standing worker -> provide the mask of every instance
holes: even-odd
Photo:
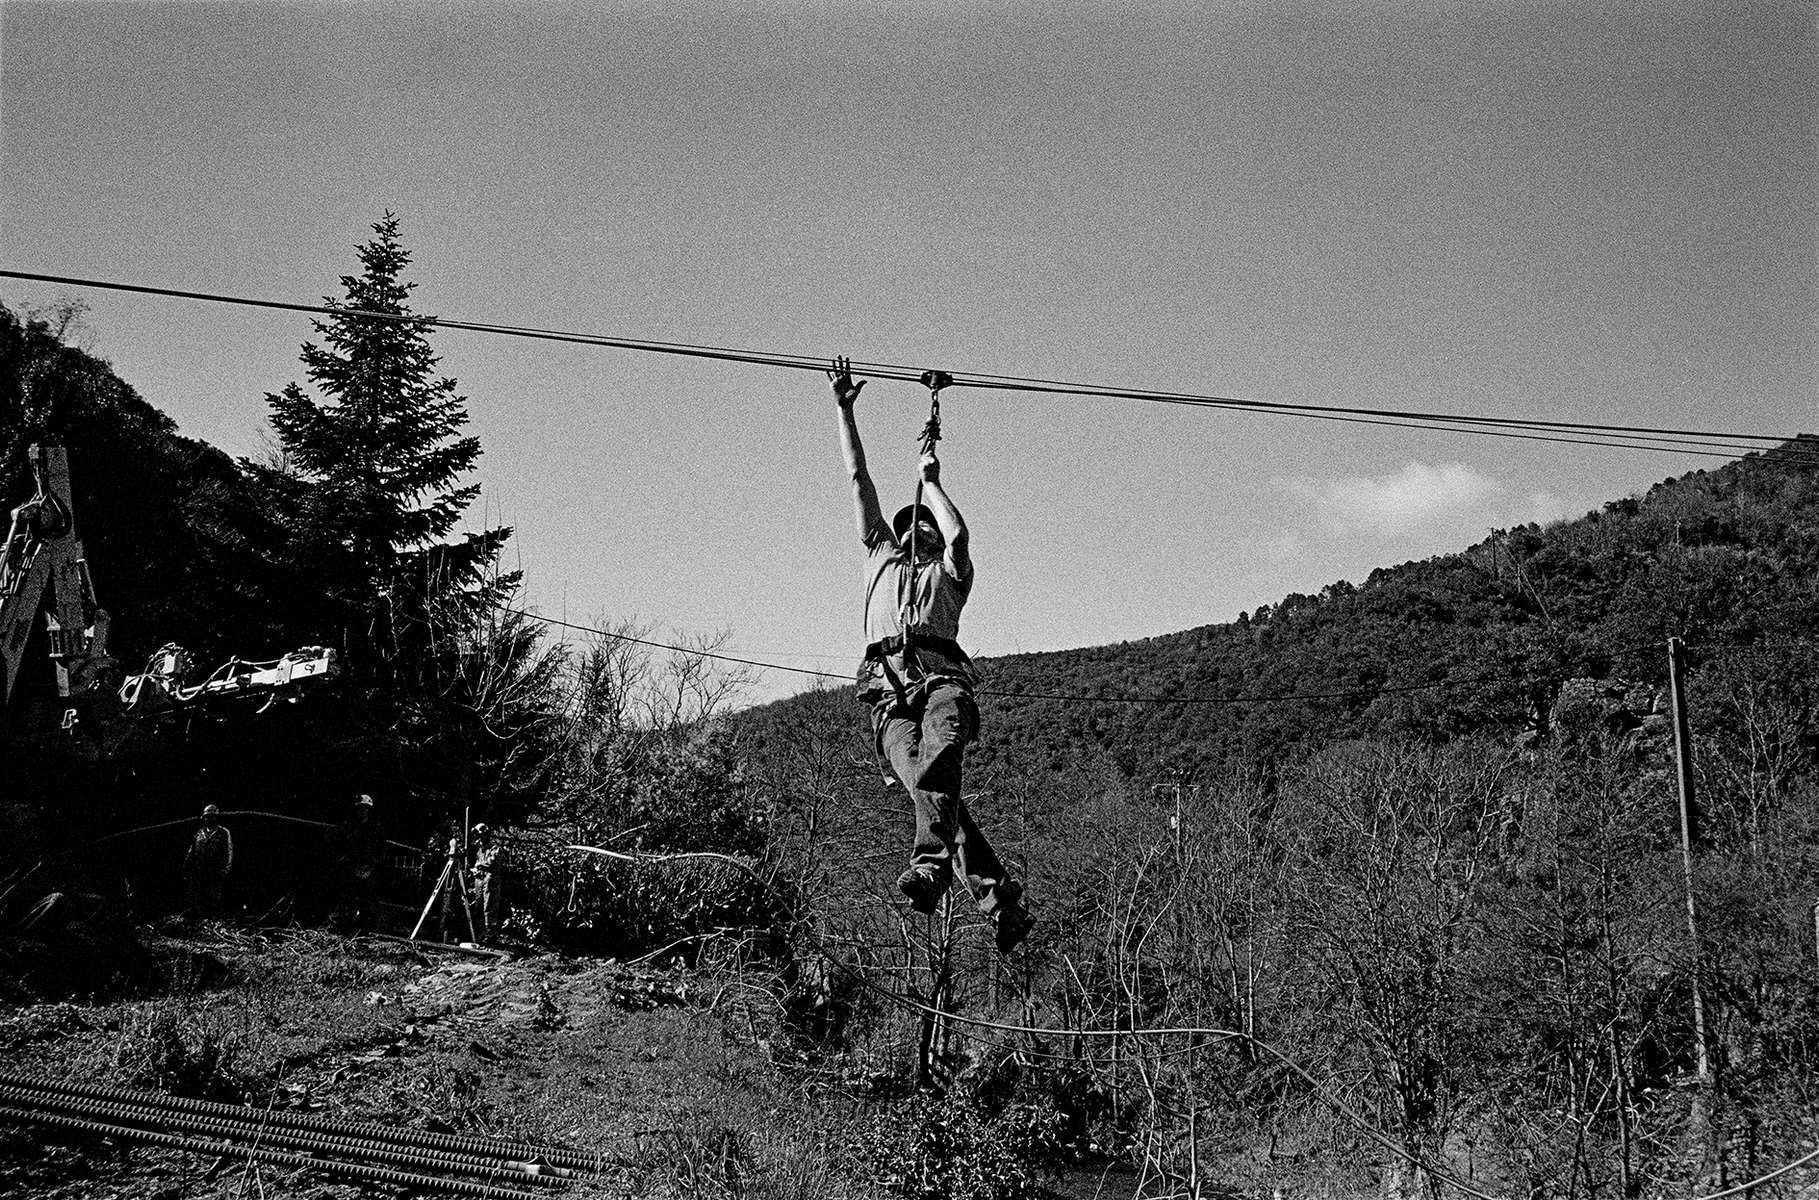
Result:
[[[183,865],[186,913],[203,918],[214,918],[221,915],[224,884],[233,862],[233,844],[230,831],[219,821],[219,807],[209,804],[201,811],[200,824],[189,846]]]
[[[478,917],[476,934],[482,944],[490,944],[498,938],[503,915],[503,881],[500,874],[499,846],[487,824],[477,822],[473,828],[471,877],[473,881],[473,904]]]
[[[974,823],[961,796],[964,749],[978,733],[978,710],[971,690],[978,673],[957,642],[960,615],[974,582],[967,527],[942,486],[931,437],[920,462],[920,505],[908,505],[886,525],[857,430],[855,408],[863,384],[852,381],[849,361],[837,358],[830,374],[838,409],[841,449],[852,484],[858,530],[867,555],[864,627],[868,643],[857,679],[859,700],[871,706],[875,746],[912,798],[916,829],[910,864],[896,884],[916,912],[934,913],[958,870],[982,913],[992,922],[998,950],[1008,955],[1034,924],[1022,902],[1023,886],[1010,877],[984,835]]]
[[[350,818],[334,831],[335,870],[339,891],[331,921],[357,932],[369,932],[373,927],[376,916],[376,878],[386,843],[383,829],[375,815],[374,799],[369,795],[357,796]]]

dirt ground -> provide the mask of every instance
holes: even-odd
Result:
[[[16,1006],[0,1011],[0,1061],[13,1073],[196,1095],[421,1130],[499,1135],[602,1152],[622,1164],[609,1178],[562,1193],[573,1197],[725,1195],[864,1196],[875,1190],[835,1167],[827,1117],[775,1033],[761,980],[727,970],[690,971],[543,954],[505,960],[303,930],[254,931],[211,925],[159,935],[151,944],[166,983],[125,1000]],[[342,1182],[299,1168],[261,1166],[23,1125],[0,1124],[0,1195],[66,1200],[172,1200],[211,1197],[323,1200],[409,1194],[387,1184]]]

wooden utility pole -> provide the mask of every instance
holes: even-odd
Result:
[[[1709,1088],[1712,1079],[1703,998],[1700,944],[1694,883],[1693,855],[1696,836],[1696,812],[1689,726],[1684,685],[1684,643],[1678,638],[1671,638],[1668,643],[1670,692],[1673,714],[1680,811],[1683,868],[1688,928],[1692,946],[1692,984],[1698,1076],[1702,1090]]]
[[[1684,643],[1678,638],[1670,638],[1667,645],[1671,704],[1673,716],[1680,810],[1683,874],[1691,958],[1691,974],[1698,1094],[1693,1111],[1693,1130],[1703,1154],[1715,1101],[1712,1064],[1709,1053],[1702,979],[1702,958],[1694,887],[1695,801],[1689,726],[1684,688]]]

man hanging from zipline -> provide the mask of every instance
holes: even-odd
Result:
[[[910,865],[896,883],[915,911],[933,914],[958,871],[982,913],[992,922],[999,951],[1008,955],[1034,924],[1022,901],[1023,886],[1011,877],[971,817],[961,796],[963,750],[978,733],[978,711],[971,691],[978,674],[957,641],[960,615],[974,581],[965,523],[942,487],[933,442],[938,436],[938,406],[924,432],[917,503],[904,507],[887,526],[865,460],[854,409],[864,382],[853,382],[848,359],[840,358],[829,373],[839,412],[841,448],[852,483],[859,534],[867,553],[864,627],[868,645],[858,673],[858,698],[871,706],[875,746],[912,798],[916,827]],[[940,382],[929,382],[937,404]]]

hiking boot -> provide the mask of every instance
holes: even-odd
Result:
[[[1022,942],[1034,925],[1034,919],[1020,903],[1002,904],[992,915],[995,943],[1000,955],[1009,955],[1014,948]]]
[[[937,868],[925,865],[914,865],[902,872],[897,881],[897,888],[907,899],[914,910],[929,916],[935,913],[943,896],[947,891],[952,878],[942,874]]]

